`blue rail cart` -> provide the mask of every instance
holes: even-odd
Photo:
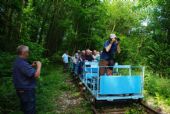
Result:
[[[94,61],[95,62],[85,62],[83,68],[83,73],[80,79],[91,94],[95,99],[96,100],[101,100],[112,101],[117,100],[132,99],[136,100],[144,98],[143,97],[143,93],[144,77],[144,67],[140,66],[122,65],[118,65],[112,66],[113,70],[113,75],[109,76],[107,74],[100,76],[99,73],[99,69],[104,66],[100,66],[99,67],[98,62]]]
[[[93,79],[98,77],[99,75],[99,69],[98,62],[97,61],[89,62],[88,61],[84,63],[83,68],[83,72],[81,77],[80,75],[80,79],[85,85],[90,84],[92,83],[90,82],[94,80]]]

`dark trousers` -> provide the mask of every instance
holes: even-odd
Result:
[[[65,73],[68,69],[68,63],[64,63],[64,71]]]
[[[113,72],[114,60],[102,60],[99,62],[100,70],[100,74],[101,76],[105,74],[105,73],[110,76],[111,75],[113,75]],[[105,68],[105,66],[106,66],[106,67]]]
[[[20,100],[21,108],[21,109],[24,113],[25,114],[35,114],[35,89],[26,90],[20,89],[18,90],[16,90],[18,96]]]
[[[74,63],[73,62],[73,67],[72,71],[74,74],[76,64]]]

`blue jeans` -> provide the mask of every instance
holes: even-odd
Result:
[[[23,90],[25,89],[20,89],[15,91],[17,91],[17,94],[20,100],[21,105],[21,109],[24,113],[25,114],[35,114],[35,89]]]

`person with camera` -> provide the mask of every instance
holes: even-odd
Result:
[[[36,108],[35,99],[36,99],[35,96],[36,78],[38,78],[40,76],[41,68],[42,65],[40,61],[36,61],[31,64],[29,64],[28,59],[27,61],[29,54],[29,47],[24,45],[21,45],[17,47],[17,55],[18,55],[15,60],[13,64],[13,81],[16,91],[17,94],[19,98],[21,105],[21,109],[24,113],[25,114],[34,114],[36,113],[35,108]],[[35,67],[37,68],[34,68]]]
[[[110,34],[110,38],[106,41],[104,45],[103,52],[101,54],[100,59],[101,59],[99,64],[100,68],[100,74],[101,76],[105,74],[106,73],[108,75],[112,75],[113,73],[113,67],[115,63],[115,57],[114,57],[116,53],[120,53],[120,44],[119,46],[120,39],[115,36],[117,35],[113,34]]]

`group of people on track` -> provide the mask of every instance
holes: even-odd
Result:
[[[86,61],[92,61],[94,60],[99,61],[99,66],[103,66],[100,69],[100,75],[105,75],[103,74],[107,73],[107,75],[112,75],[113,73],[112,68],[113,70],[112,66],[113,67],[115,63],[115,55],[116,53],[120,53],[120,39],[114,34],[110,34],[110,36],[109,38],[104,44],[103,50],[101,51],[100,52],[95,50],[91,51],[90,49],[82,50],[83,51],[78,50],[73,56],[69,56],[67,50],[62,56],[62,57],[64,65],[64,73],[67,70],[68,66],[69,60],[72,60],[73,64],[73,70],[75,66],[75,65],[80,62],[82,62],[82,63]],[[105,66],[107,67],[104,67]]]
[[[81,50],[83,51],[77,50],[77,51],[73,56],[69,56],[67,51],[62,55],[64,66],[64,71],[65,73],[68,67],[69,61],[72,61],[73,65],[73,70],[75,67],[75,65],[81,62],[88,61],[95,61],[93,60],[99,61],[100,59],[100,52],[95,50],[91,51],[90,49],[85,49],[87,50]]]
[[[29,47],[24,45],[21,45],[17,47],[17,56],[14,62],[13,67],[13,81],[16,91],[17,94],[20,100],[21,105],[21,109],[24,113],[25,114],[35,114],[36,112],[36,106],[35,102],[36,100],[35,96],[36,80],[40,75],[41,69],[41,63],[40,61],[36,61],[32,63],[29,63],[27,59],[28,59],[29,53]],[[110,36],[109,38],[104,44],[103,50],[100,52],[95,50],[91,51],[90,49],[82,50],[83,51],[78,50],[73,56],[69,56],[67,51],[62,56],[63,61],[64,65],[64,71],[66,71],[68,67],[69,59],[71,59],[72,60],[74,65],[75,65],[79,62],[81,62],[83,65],[83,62],[88,61],[92,61],[94,60],[99,61],[99,66],[108,66],[106,67],[101,67],[100,70],[100,75],[103,75],[104,73],[108,73],[106,74],[110,75],[112,74],[112,68],[107,67],[109,66],[113,66],[115,62],[114,56],[116,53],[120,53],[120,48],[119,44],[120,40],[121,39],[117,38],[115,34],[110,34]]]

